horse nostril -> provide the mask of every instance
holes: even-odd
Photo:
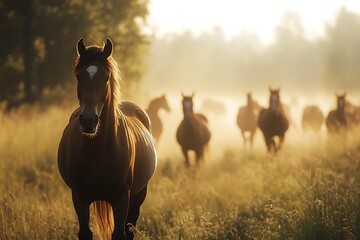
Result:
[[[93,124],[96,126],[98,123],[99,119],[98,115],[95,114],[93,117]]]
[[[80,124],[83,124],[83,114],[80,114],[79,119]]]

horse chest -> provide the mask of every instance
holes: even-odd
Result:
[[[112,149],[100,149],[95,148],[91,149],[84,149],[80,148],[76,155],[73,155],[72,159],[68,159],[70,164],[69,169],[71,178],[76,188],[97,193],[104,191],[108,192],[114,189],[120,188],[127,183],[127,173],[128,159],[123,156],[118,151],[108,151]]]
[[[180,125],[177,134],[177,139],[178,141],[181,145],[191,149],[195,148],[204,144],[208,142],[209,138],[209,132],[205,124],[199,121],[198,121],[192,120],[194,121],[183,121]]]

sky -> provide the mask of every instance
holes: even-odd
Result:
[[[322,36],[325,22],[330,23],[334,21],[336,14],[341,7],[345,6],[348,10],[360,13],[360,0],[266,0],[180,0],[149,0],[149,15],[148,22],[158,38],[170,33],[180,33],[190,29],[195,35],[199,35],[203,32],[209,32],[216,26],[220,26],[223,30],[226,38],[230,38],[238,34],[243,31],[253,32],[257,33],[262,41],[266,43],[273,41],[274,37],[274,29],[279,23],[283,14],[288,11],[296,12],[300,15],[305,32],[305,36],[310,39]]]

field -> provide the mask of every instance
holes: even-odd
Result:
[[[238,135],[236,146],[222,146],[210,145],[210,153],[216,150],[216,154],[209,154],[205,164],[199,169],[185,169],[179,149],[173,148],[165,154],[159,153],[159,162],[157,170],[149,185],[148,196],[143,206],[136,230],[136,239],[309,239],[360,239],[360,132],[356,129],[346,136],[330,138],[325,134],[304,136],[301,132],[293,131],[281,152],[275,156],[267,155],[261,139],[254,150],[243,149],[239,131],[235,128],[234,132]],[[0,239],[77,239],[77,219],[72,206],[70,191],[64,184],[57,170],[57,149],[62,131],[68,120],[72,107],[50,107],[46,108],[25,106],[9,114],[0,114]],[[95,233],[95,239],[101,239],[96,226],[92,220],[92,228]],[[163,144],[166,140],[159,144],[159,149],[167,149]],[[291,136],[298,136],[296,140],[291,140]]]

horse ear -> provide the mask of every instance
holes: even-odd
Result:
[[[86,52],[86,48],[83,41],[83,38],[82,38],[78,40],[77,45],[77,52],[79,56],[85,55],[83,54]]]
[[[268,88],[271,93],[273,91],[271,87],[269,86]]]
[[[194,91],[191,96],[191,98],[193,98],[195,94]]]
[[[107,39],[107,41],[104,47],[103,52],[103,53],[105,57],[106,58],[110,57],[112,53],[113,47],[112,41],[109,39]]]
[[[183,98],[185,97],[184,93],[183,92],[181,93]]]

